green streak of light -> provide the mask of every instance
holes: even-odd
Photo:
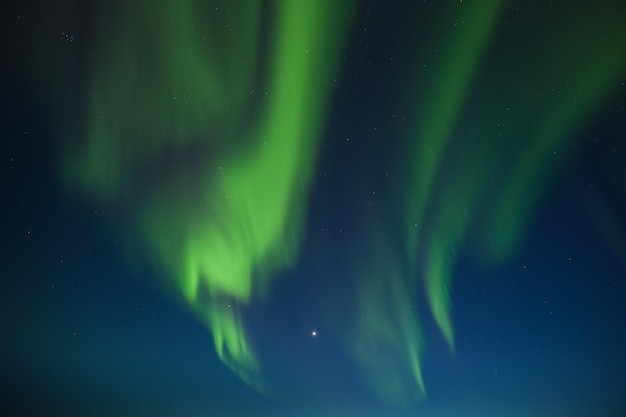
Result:
[[[440,62],[432,71],[433,79],[429,81],[424,107],[418,111],[418,124],[414,142],[415,146],[411,153],[414,158],[410,175],[410,202],[405,230],[409,230],[408,247],[409,251],[415,251],[417,245],[414,225],[424,223],[424,212],[432,197],[434,183],[445,151],[473,77],[498,21],[498,17],[504,3],[499,0],[481,1],[457,5],[466,23],[459,26],[443,48]],[[431,247],[427,248],[433,259],[427,259],[428,266],[425,279],[427,296],[430,308],[440,329],[444,335],[451,349],[453,349],[453,334],[449,311],[450,307],[449,289],[453,249],[446,246],[443,242],[450,239],[448,235],[454,236],[453,242],[459,241],[467,219],[454,220],[455,213],[447,209],[433,237],[427,238]],[[449,21],[447,27],[452,25]]]
[[[235,19],[212,11],[206,31],[196,13],[200,5],[192,1],[171,1],[144,2],[140,8],[130,8],[112,13],[118,37],[113,43],[109,26],[102,35],[102,47],[94,61],[87,146],[70,149],[63,168],[67,179],[104,200],[112,197],[129,198],[137,212],[120,214],[136,216],[139,238],[146,244],[157,265],[173,276],[173,286],[212,330],[218,356],[244,380],[260,389],[260,366],[251,347],[241,317],[242,308],[256,298],[262,300],[273,272],[289,266],[295,259],[301,234],[299,230],[307,203],[307,193],[316,160],[318,142],[325,126],[325,111],[350,14],[349,3],[339,7],[331,0],[300,2],[287,0],[276,3],[276,19],[272,27],[267,61],[259,62],[256,42],[260,28],[261,2],[243,2],[239,5],[214,4],[234,7]],[[254,88],[254,77],[264,73],[268,74],[262,89],[268,95],[255,103],[246,97]],[[237,37],[231,34],[229,23],[235,26]],[[265,65],[263,73],[256,68]],[[254,117],[246,118],[255,109]]]
[[[534,117],[535,128],[530,132],[524,147],[512,165],[507,183],[493,205],[491,217],[491,233],[488,237],[488,250],[491,257],[500,260],[506,259],[518,245],[524,234],[532,209],[546,185],[553,182],[558,162],[554,159],[561,149],[567,149],[579,139],[576,133],[610,95],[619,79],[626,69],[626,56],[623,45],[626,41],[626,31],[618,27],[623,24],[613,17],[607,15],[601,21],[605,29],[604,36],[597,36],[597,27],[585,28],[570,28],[561,32],[567,35],[567,39],[561,39],[559,45],[567,45],[560,58],[569,64],[560,71],[560,84],[566,86],[548,105],[529,107],[520,113],[520,120],[512,124],[522,127],[525,122],[524,118]],[[554,76],[548,71],[544,71],[534,79],[545,80]],[[598,48],[596,42],[602,44],[602,48]],[[595,42],[588,42],[592,37]]]

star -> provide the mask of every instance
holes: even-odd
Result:
[[[317,336],[317,333],[314,329],[311,333],[312,336],[315,337]]]

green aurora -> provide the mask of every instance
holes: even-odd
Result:
[[[102,26],[87,73],[90,94],[85,136],[64,147],[61,170],[65,183],[77,186],[92,198],[111,204],[114,219],[126,224],[162,273],[163,285],[187,303],[211,331],[219,358],[247,383],[264,392],[280,392],[267,381],[242,311],[269,298],[278,276],[296,266],[304,239],[310,194],[336,85],[344,78],[341,59],[354,31],[357,11],[352,2],[334,0],[257,2],[141,0],[130,5],[111,3],[99,10]],[[403,53],[411,58],[412,66],[395,75],[407,82],[399,103],[412,103],[404,111],[411,125],[409,130],[383,139],[398,157],[394,178],[381,184],[393,203],[384,210],[366,205],[365,197],[354,192],[360,243],[347,254],[349,271],[343,279],[354,287],[353,298],[340,302],[351,311],[338,319],[337,300],[325,304],[327,326],[359,370],[364,384],[389,404],[411,404],[424,397],[428,378],[420,367],[426,342],[415,305],[424,299],[451,352],[455,351],[450,291],[456,256],[470,244],[478,262],[500,262],[510,258],[520,244],[538,198],[556,179],[578,137],[573,133],[606,103],[626,69],[626,25],[618,18],[626,13],[621,2],[606,2],[590,11],[571,5],[566,13],[583,17],[560,23],[558,11],[545,5],[540,23],[526,37],[514,36],[509,32],[527,30],[510,22],[518,12],[505,1],[493,0],[477,2],[449,2],[427,16],[436,22],[427,35],[437,48],[421,49],[407,41]],[[111,26],[118,35],[111,41]]]

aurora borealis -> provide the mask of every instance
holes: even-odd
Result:
[[[51,149],[42,160],[54,179],[48,194],[63,196],[56,220],[40,223],[59,233],[39,234],[39,248],[15,246],[18,253],[43,253],[41,262],[71,244],[73,236],[101,236],[87,253],[98,262],[74,254],[71,272],[48,267],[8,268],[10,274],[26,276],[15,292],[23,293],[41,279],[47,290],[88,284],[95,294],[55,301],[44,291],[34,309],[9,301],[10,316],[24,316],[25,330],[7,356],[20,358],[45,339],[57,352],[32,356],[68,358],[77,380],[86,379],[87,399],[109,391],[102,384],[132,387],[115,413],[154,416],[154,392],[186,392],[165,403],[160,413],[184,415],[303,415],[312,416],[395,415],[574,415],[572,410],[617,416],[626,406],[615,388],[626,381],[626,364],[598,365],[601,357],[617,359],[626,339],[619,327],[626,263],[624,109],[626,66],[626,7],[620,1],[562,2],[455,1],[428,3],[332,0],[87,2],[89,6],[68,0],[53,11],[16,8],[12,30],[24,39],[24,46],[9,49],[15,61],[5,76],[28,79]],[[173,378],[147,382],[148,365],[131,380],[115,365],[173,345],[162,365]],[[8,205],[6,218],[21,213],[10,233],[30,235],[41,206],[33,201],[28,208]],[[177,324],[149,327],[124,312],[124,302],[137,314],[148,304]],[[68,349],[55,322],[80,323],[89,337]],[[66,34],[50,40],[20,25],[26,15],[34,27]],[[133,323],[136,333],[108,323]],[[28,131],[15,116],[15,132]],[[194,398],[193,412],[184,404],[182,398]],[[37,186],[41,175],[20,182]],[[204,337],[201,348],[187,341]],[[155,332],[144,344],[141,332]],[[211,370],[191,377],[193,368]],[[91,312],[95,304],[108,314]],[[10,375],[24,373],[12,365]],[[6,325],[11,333],[22,325]]]
[[[218,355],[245,380],[252,381],[258,368],[253,350],[249,345],[237,306],[263,296],[274,272],[291,264],[297,252],[298,239],[295,232],[299,229],[315,159],[318,137],[324,125],[323,109],[327,100],[332,69],[347,21],[343,11],[325,2],[304,3],[286,2],[276,4],[273,39],[267,48],[267,77],[258,88],[251,83],[258,58],[252,46],[257,40],[259,15],[241,3],[241,20],[233,19],[236,31],[244,34],[232,43],[245,45],[241,52],[228,51],[232,59],[219,60],[221,48],[237,50],[235,45],[220,45],[220,40],[228,35],[210,33],[217,39],[195,45],[203,30],[195,30],[193,2],[175,4],[175,14],[160,14],[160,9],[173,6],[168,1],[157,4],[151,1],[139,7],[141,14],[121,23],[128,47],[115,46],[103,61],[115,63],[111,68],[97,62],[93,75],[94,91],[86,150],[65,165],[71,178],[86,182],[84,188],[111,196],[144,193],[143,184],[133,187],[131,178],[147,168],[162,179],[151,184],[145,196],[132,201],[140,235],[188,302],[212,331]],[[183,38],[175,42],[143,47],[140,40],[167,38],[172,33]],[[170,69],[143,80],[140,74],[153,65]],[[256,88],[269,92],[256,103],[243,101]],[[145,54],[128,63],[128,49],[145,49]],[[124,12],[113,13],[113,24],[126,17]],[[162,87],[146,94],[157,80]],[[232,82],[221,85],[221,79],[232,76]],[[206,48],[217,52],[206,59]],[[251,121],[241,124],[247,111]],[[180,45],[189,45],[188,51],[180,51]],[[157,126],[153,119],[156,114],[162,125]],[[180,152],[180,161],[169,159]],[[161,157],[166,159],[164,168],[159,163]],[[164,15],[167,22],[156,23]]]

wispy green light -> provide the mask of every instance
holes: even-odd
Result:
[[[272,273],[294,262],[301,234],[299,230],[315,163],[319,139],[324,128],[325,111],[350,10],[349,4],[338,7],[330,0],[311,2],[277,1],[274,22],[268,30],[267,57],[257,55],[260,26],[261,2],[216,2],[214,10],[192,1],[172,2],[168,1],[144,2],[137,8],[103,12],[120,31],[115,43],[103,38],[93,66],[91,112],[87,140],[81,148],[70,149],[65,168],[66,175],[100,197],[113,196],[131,199],[140,237],[175,281],[179,292],[212,330],[218,355],[247,382],[258,385],[259,364],[248,339],[237,307],[263,296],[271,281]],[[258,86],[251,81],[265,72],[268,78]],[[200,24],[198,12],[208,14],[207,24]],[[108,26],[102,38],[111,36]],[[262,97],[250,99],[252,93]]]
[[[84,139],[65,148],[62,170],[65,180],[104,202],[110,202],[177,293],[211,329],[219,357],[248,383],[263,390],[262,362],[246,329],[243,311],[254,301],[265,300],[277,272],[294,265],[300,248],[310,185],[314,176],[319,145],[325,129],[333,83],[351,17],[352,2],[327,0],[259,2],[141,0],[132,7],[104,5],[99,14],[103,20],[89,74],[89,102]],[[455,351],[451,285],[457,259],[471,236],[477,243],[473,251],[490,261],[507,259],[521,241],[537,198],[556,177],[554,150],[574,143],[575,133],[606,99],[626,69],[623,6],[597,7],[591,12],[571,9],[586,19],[568,19],[562,26],[555,11],[529,35],[524,24],[511,29],[502,19],[514,17],[502,0],[488,0],[440,6],[442,15],[432,34],[438,41],[431,51],[405,50],[416,63],[410,70],[398,69],[398,77],[418,78],[416,68],[428,68],[409,94],[411,129],[386,138],[384,145],[398,149],[397,178],[387,183],[385,208],[355,203],[351,214],[359,234],[347,254],[347,275],[340,278],[350,286],[349,299],[323,300],[328,327],[355,362],[366,385],[387,403],[409,405],[426,395],[421,361],[426,349],[418,308],[422,293],[438,328],[451,349]],[[611,234],[617,250],[623,252],[623,238]],[[523,39],[513,46],[501,40]]]

